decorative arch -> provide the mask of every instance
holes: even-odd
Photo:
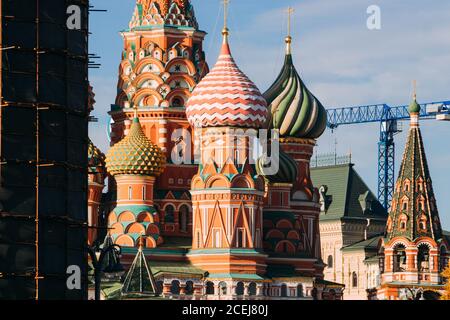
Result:
[[[295,246],[289,241],[285,240],[284,241],[280,241],[277,245],[275,249],[275,252],[279,253],[294,254],[295,254],[296,250]]]
[[[196,73],[196,69],[195,66],[191,60],[185,59],[181,57],[177,57],[168,62],[166,66],[166,70],[170,72],[171,68],[175,65],[177,64],[181,64],[185,65],[189,72],[187,72],[191,75],[195,74]]]
[[[144,225],[140,224],[142,223],[135,222],[128,225],[126,229],[126,233],[144,234],[146,230]]]
[[[144,211],[138,214],[136,221],[139,222],[146,222],[153,223],[155,222],[154,219],[153,215],[150,212]]]
[[[114,211],[111,211],[108,216],[108,224],[110,225],[116,222],[117,222],[117,216]]]
[[[200,176],[196,176],[192,181],[191,184],[191,188],[194,189],[203,189],[205,186],[205,184],[203,180]]]
[[[251,180],[248,176],[244,175],[238,175],[233,178],[231,182],[231,187],[234,188],[246,188],[244,189],[254,188],[253,184]]]
[[[151,56],[148,56],[138,61],[135,65],[134,69],[136,74],[141,74],[144,68],[148,65],[156,65],[158,68],[159,73],[164,72],[165,69],[163,63],[157,59]]]
[[[158,226],[154,224],[149,224],[147,227],[146,231],[146,235],[159,235],[160,233],[160,231]]]
[[[130,236],[126,234],[122,234],[115,240],[115,244],[125,247],[133,247],[135,246],[135,242],[133,238]]]
[[[168,84],[172,83],[173,81],[182,80],[186,82],[189,86],[190,87],[185,89],[192,89],[197,85],[195,84],[197,84],[193,78],[184,74],[171,74],[170,76],[165,82]],[[182,86],[180,89],[184,89]],[[190,92],[189,90],[187,91]]]
[[[208,178],[205,184],[206,185],[205,187],[206,189],[213,188],[230,188],[231,186],[229,181],[225,176],[220,174],[216,174]]]
[[[109,232],[111,233],[109,234],[123,234],[124,232],[124,226],[119,222],[115,222],[117,223],[110,224],[110,228],[111,228]]]
[[[156,248],[157,246],[157,244],[154,238],[152,237],[146,237],[145,240],[145,244],[146,248]]]
[[[133,85],[137,88],[141,88],[143,83],[149,80],[153,80],[157,82],[158,84],[157,88],[158,87],[165,82],[158,76],[152,73],[141,73],[143,74],[139,74],[132,82]]]
[[[289,221],[285,219],[281,219],[283,220],[279,220],[276,225],[276,228],[283,229],[294,229],[294,228],[293,224]]]
[[[163,98],[159,92],[153,89],[149,88],[140,88],[134,95],[132,99],[133,104],[135,105],[139,105],[139,104],[142,99],[148,99],[149,97],[153,97],[154,101],[153,106],[157,106],[159,105],[159,101],[163,100]]]
[[[295,230],[290,230],[292,231],[289,231],[286,237],[287,239],[292,240],[300,240],[300,236],[299,232]]]
[[[124,211],[120,213],[118,217],[118,222],[135,222],[136,220],[134,214],[130,211]]]

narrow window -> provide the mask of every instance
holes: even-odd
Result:
[[[132,188],[130,185],[128,188],[128,200],[131,200],[132,198]]]

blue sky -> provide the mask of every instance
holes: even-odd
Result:
[[[233,54],[241,69],[257,84],[261,91],[265,91],[278,74],[283,60],[284,42],[287,26],[285,9],[289,6],[294,7],[293,28],[295,63],[300,74],[309,88],[327,108],[383,103],[394,105],[408,104],[411,99],[411,81],[416,78],[418,85],[418,102],[450,100],[450,19],[450,0],[435,0],[431,2],[416,0],[233,0],[230,7],[231,43]],[[91,13],[91,25],[90,52],[100,55],[102,68],[90,70],[90,79],[96,94],[95,116],[99,118],[99,122],[90,126],[90,134],[93,141],[104,151],[109,147],[106,135],[107,111],[115,99],[118,67],[123,44],[119,32],[127,27],[135,4],[135,0],[91,0],[96,9],[107,9],[108,13]],[[328,131],[318,141],[317,153],[333,152],[336,148],[339,154],[351,153],[358,172],[376,193],[378,124],[343,126],[334,132]],[[450,131],[450,123],[428,120],[422,123],[422,131],[443,227],[450,231],[450,202],[448,195],[450,176],[450,151],[448,139]],[[200,27],[208,33],[204,46],[209,64],[213,66],[218,54],[222,21],[221,0],[192,0]],[[366,25],[368,6],[374,4],[381,8],[381,30],[369,31]],[[402,124],[405,130],[396,136],[397,172],[404,147],[408,126],[407,122]]]

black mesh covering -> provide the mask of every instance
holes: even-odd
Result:
[[[2,10],[1,29],[2,37],[1,68],[0,151],[0,299],[34,299],[36,295],[36,231],[38,231],[38,242],[39,274],[38,291],[40,299],[87,299],[87,252],[84,247],[87,242],[87,166],[88,118],[88,0],[0,0]],[[66,25],[67,9],[71,5],[78,5],[81,9],[82,30],[69,30]],[[68,290],[67,285],[67,266],[76,265],[81,269],[81,290]],[[38,229],[35,222],[37,212],[39,217]]]

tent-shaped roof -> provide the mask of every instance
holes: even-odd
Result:
[[[122,288],[122,294],[127,295],[127,294],[150,295],[157,295],[156,283],[153,276],[152,272],[147,262],[142,249],[143,247],[142,241],[140,241],[140,245],[136,256],[125,278]]]

